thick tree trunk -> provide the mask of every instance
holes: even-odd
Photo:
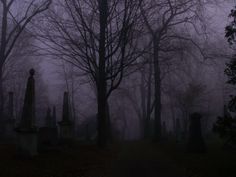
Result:
[[[108,122],[106,110],[107,104],[107,97],[106,99],[107,89],[106,79],[105,66],[106,49],[105,47],[106,41],[106,37],[107,17],[107,0],[99,0],[100,26],[100,31],[99,52],[99,70],[97,82],[97,99],[98,113],[97,117],[98,121],[98,142],[97,142],[100,147],[104,147],[107,145],[108,141]]]
[[[105,147],[108,142],[108,126],[107,128],[108,123],[106,109],[106,83],[105,85],[104,81],[100,80],[100,82],[98,86],[98,97],[97,101],[98,109],[98,116],[97,114],[98,122],[98,145],[101,147]]]
[[[150,134],[150,128],[149,124],[150,126],[151,112],[152,112],[151,109],[151,96],[152,88],[151,90],[152,82],[152,62],[149,62],[149,70],[148,81],[147,96],[146,111],[145,127],[144,133],[144,137],[145,139],[149,138]]]
[[[154,141],[160,141],[162,136],[161,133],[162,132],[161,127],[161,82],[160,73],[159,56],[159,45],[157,37],[156,39],[155,37],[153,42],[154,58],[154,66],[153,64],[154,70],[154,80],[155,86],[154,84],[155,91],[154,96],[155,102],[154,115],[155,113],[154,122]]]
[[[145,138],[146,124],[147,119],[146,121],[146,96],[145,81],[145,68],[143,68],[143,70],[141,72],[141,82],[140,86],[141,100],[141,105],[142,113],[140,115],[142,116],[139,116],[140,122],[139,120],[140,124],[140,129],[142,138],[146,139]]]

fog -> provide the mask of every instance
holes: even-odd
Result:
[[[234,168],[236,143],[235,134],[235,61],[235,9],[236,1],[210,0],[183,0],[179,1],[169,0],[110,1],[104,0],[59,1],[47,0],[1,0],[0,5],[0,147],[0,155],[7,151],[5,159],[10,166],[3,172],[4,176],[38,176],[34,170],[38,168],[38,163],[45,163],[38,172],[39,176],[71,176],[82,176],[169,176],[231,176],[235,174]],[[27,165],[26,159],[31,161],[32,168],[26,172],[24,170]],[[55,166],[47,166],[46,159],[51,162],[56,161]],[[22,161],[22,169],[15,169],[11,166],[17,166]],[[101,163],[102,167],[93,168]],[[221,159],[227,158],[227,163]],[[61,164],[65,160],[65,165]]]

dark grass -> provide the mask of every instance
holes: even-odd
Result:
[[[60,146],[41,153],[37,156],[31,159],[24,159],[16,155],[16,150],[14,145],[0,144],[0,176],[3,177],[102,177],[117,176],[121,177],[130,176],[128,177],[137,176],[150,177],[154,176],[159,177],[236,177],[236,152],[223,150],[222,150],[220,142],[212,142],[207,144],[208,150],[206,154],[191,154],[186,152],[183,144],[179,144],[172,141],[168,141],[160,143],[154,143],[137,141],[135,142],[127,142],[119,144],[110,145],[107,149],[100,149],[94,144],[75,142],[67,146]]]
[[[0,145],[0,176],[7,177],[76,177],[109,176],[111,172],[111,167],[112,163],[116,158],[117,153],[118,155],[118,146],[112,146],[104,150],[100,149],[94,144],[88,144],[74,143],[69,146],[62,146],[59,148],[52,149],[49,151],[43,152],[34,158],[28,159],[23,158],[16,155],[16,148],[12,145]]]

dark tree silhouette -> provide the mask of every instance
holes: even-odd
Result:
[[[231,45],[235,42],[236,26],[236,5],[233,10],[232,8],[230,15],[229,13],[229,17],[233,18],[232,22],[228,25],[226,26],[225,31],[225,36],[228,40],[228,41]]]
[[[226,105],[224,108],[224,115],[221,117],[219,117],[214,125],[213,130],[214,131],[219,134],[222,138],[226,139],[225,146],[228,147],[232,147],[232,146],[236,147],[236,116],[235,116],[230,113],[235,113],[236,111],[236,96],[234,95],[230,95],[230,100],[227,107]],[[227,39],[230,45],[233,45],[235,43],[236,25],[236,8],[232,9],[230,14],[229,15],[230,18],[233,18],[232,22],[228,25],[226,26],[225,31],[225,36]],[[226,64],[225,74],[229,77],[227,83],[232,85],[235,86],[236,84],[236,56],[234,55],[229,63]]]
[[[151,59],[153,64],[154,82],[154,140],[159,141],[162,137],[161,132],[162,120],[161,116],[162,104],[162,94],[161,90],[162,82],[161,57],[167,53],[177,49],[179,47],[175,47],[171,44],[173,44],[177,41],[184,41],[196,47],[197,50],[201,50],[198,44],[190,37],[183,31],[182,34],[178,34],[174,29],[183,25],[188,25],[193,26],[193,30],[197,30],[197,24],[201,15],[202,8],[205,4],[201,1],[197,0],[185,0],[181,1],[163,0],[159,1],[149,0],[140,0],[141,4],[140,8],[144,23],[146,27],[148,33],[151,38],[152,50],[152,54],[153,54]]]
[[[48,54],[55,56],[72,64],[78,68],[80,72],[89,76],[96,87],[97,101],[98,135],[98,144],[101,146],[105,146],[110,138],[109,122],[108,99],[112,92],[117,89],[126,73],[127,69],[143,52],[137,52],[139,48],[137,41],[138,34],[135,30],[138,28],[137,21],[139,14],[139,3],[132,0],[116,1],[118,0],[109,1],[105,0],[93,1],[65,1],[54,6],[54,10],[50,11],[49,15],[47,16],[51,32],[42,28],[42,41],[47,47]],[[60,8],[64,9],[65,14],[61,16],[55,8]]]
[[[0,22],[1,23],[0,28],[0,116],[4,115],[3,114],[4,101],[3,92],[3,84],[2,79],[3,75],[4,65],[8,59],[9,59],[12,52],[15,47],[18,40],[22,33],[33,19],[39,14],[47,10],[50,5],[52,1],[53,0],[45,0],[40,2],[34,0],[28,1],[25,5],[26,8],[22,8],[22,10],[20,14],[14,14],[13,11],[14,5],[18,3],[20,3],[15,0],[1,0],[0,3],[0,10],[1,8],[0,17],[1,17]]]

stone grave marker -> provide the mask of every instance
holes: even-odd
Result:
[[[27,156],[31,157],[37,155],[37,129],[35,125],[35,97],[35,83],[34,76],[35,72],[34,69],[29,70],[30,75],[28,79],[27,84],[24,101],[22,115],[20,122],[16,129],[17,139],[17,146],[18,154],[20,155]]]
[[[201,118],[202,118],[201,114],[197,113],[194,113],[190,115],[190,119],[189,134],[188,142],[187,147],[188,152],[199,153],[207,152],[206,151],[206,146],[202,135],[201,124]]]
[[[63,104],[62,119],[58,124],[59,124],[60,134],[60,139],[63,140],[69,140],[73,139],[73,124],[71,120],[69,106],[69,97],[68,92],[64,92]]]

